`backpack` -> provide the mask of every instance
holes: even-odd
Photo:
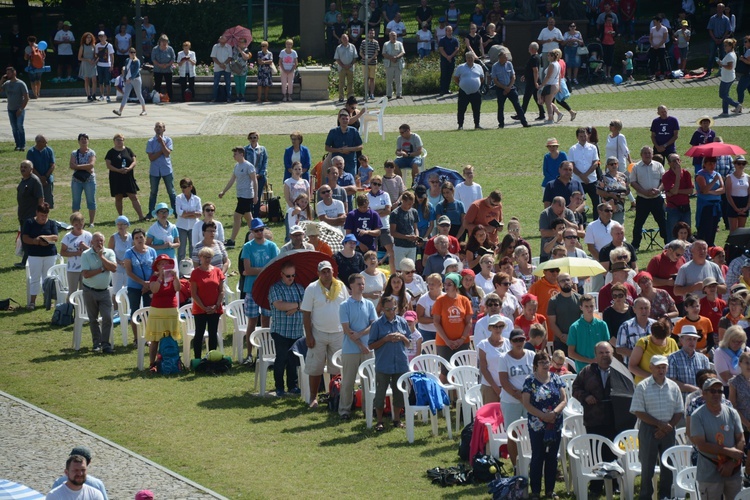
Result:
[[[74,307],[72,304],[65,302],[67,303],[60,303],[56,304],[51,321],[52,325],[59,326],[66,326],[70,325],[74,323]]]
[[[474,421],[471,421],[462,429],[458,451],[459,457],[461,460],[468,461],[470,457],[469,458],[470,449],[470,445],[473,433]]]
[[[336,412],[338,411],[339,404],[340,400],[341,374],[336,374],[330,378],[328,396],[328,403],[327,403],[329,411]]]
[[[196,374],[198,373],[216,375],[226,373],[231,369],[232,364],[230,359],[222,357],[221,361],[210,361],[206,358],[201,359],[199,363],[196,365],[194,370]]]
[[[161,373],[166,375],[180,373],[182,370],[182,362],[180,358],[180,349],[176,340],[170,335],[161,338],[158,348],[160,357],[159,370]]]
[[[472,462],[473,478],[475,482],[487,483],[496,478],[501,468],[501,464],[493,457],[489,455],[485,455],[478,451]]]
[[[44,299],[44,306],[46,310],[49,310],[53,301],[57,302],[56,279],[51,277],[45,277],[42,283],[42,288]]]
[[[281,208],[280,197],[273,197],[268,200],[268,218],[269,222],[280,222],[283,218],[283,214]]]
[[[40,69],[44,67],[44,54],[36,45],[31,48],[31,55],[29,60],[32,67],[36,69]]]
[[[492,495],[493,500],[515,500],[524,499],[528,485],[528,478],[521,476],[514,476],[507,478],[499,478],[490,482],[488,486],[488,490]]]

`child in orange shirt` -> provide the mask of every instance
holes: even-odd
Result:
[[[686,316],[676,323],[673,330],[673,335],[679,336],[684,325],[692,325],[696,327],[697,332],[701,337],[698,342],[696,348],[699,351],[705,353],[706,351],[708,336],[713,334],[713,327],[710,319],[700,315],[700,302],[697,296],[692,294],[688,294],[684,301]]]

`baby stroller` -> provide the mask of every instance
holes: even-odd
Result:
[[[603,52],[603,48],[601,44],[597,42],[587,44],[588,53],[589,52],[582,62],[582,67],[584,68],[586,76],[586,81],[590,84],[604,81],[603,60],[602,56]]]
[[[650,44],[648,35],[644,35],[637,40],[636,49],[634,53],[633,62],[634,72],[636,72],[640,69],[647,73],[649,72],[649,56]]]

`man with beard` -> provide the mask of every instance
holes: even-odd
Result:
[[[71,455],[66,462],[65,474],[68,480],[63,484],[52,490],[47,494],[46,499],[51,500],[66,500],[72,498],[79,500],[104,500],[104,497],[100,491],[86,484],[87,465],[86,458],[80,455]]]
[[[578,293],[573,291],[573,285],[571,276],[565,272],[558,275],[557,280],[560,292],[550,299],[546,310],[549,329],[554,334],[554,346],[555,350],[561,349],[567,354],[568,348],[567,344],[569,329],[581,316],[581,297]]]

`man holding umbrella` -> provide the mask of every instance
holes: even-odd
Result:
[[[308,351],[305,370],[310,380],[311,399],[310,408],[318,408],[317,394],[326,361],[330,375],[338,374],[339,370],[332,363],[333,353],[342,348],[343,338],[343,329],[339,317],[339,309],[341,305],[349,296],[345,285],[333,276],[333,267],[327,260],[318,263],[318,273],[319,279],[307,286],[300,308],[303,314],[303,324]]]
[[[269,298],[273,327],[272,332],[276,353],[276,358],[274,364],[274,376],[276,391],[276,396],[284,396],[284,371],[286,370],[288,392],[295,394],[299,394],[297,370],[293,362],[294,356],[290,355],[290,349],[303,333],[303,315],[300,309],[303,295],[305,291],[301,285],[295,282],[295,264],[290,259],[282,266],[279,281],[272,286],[269,292]]]

